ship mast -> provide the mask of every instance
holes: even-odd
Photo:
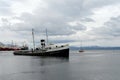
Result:
[[[48,46],[48,37],[47,28],[46,30],[46,42]]]
[[[80,47],[82,51],[82,39],[81,41],[81,44]]]
[[[35,45],[34,34],[34,29],[32,29],[32,33],[33,41],[33,50],[35,50]]]

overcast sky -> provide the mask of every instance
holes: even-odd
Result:
[[[11,43],[12,39],[16,44],[22,44],[25,42],[30,45],[31,45],[32,41],[31,30],[33,27],[35,31],[35,38],[36,44],[39,43],[40,39],[45,38],[45,31],[47,27],[49,38],[49,42],[52,43],[68,43],[72,46],[79,46],[81,41],[82,41],[84,46],[98,45],[99,46],[120,46],[120,0],[0,0],[0,42],[7,43]]]

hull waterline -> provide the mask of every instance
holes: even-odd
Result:
[[[38,53],[40,52],[35,52],[23,51],[24,52],[20,51],[16,51],[15,50],[14,55],[19,55],[32,56],[49,56],[62,57],[69,57],[69,48],[67,49],[60,50],[54,51],[42,52]]]

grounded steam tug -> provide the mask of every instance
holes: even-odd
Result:
[[[69,57],[69,45],[68,44],[64,45],[56,45],[50,44],[52,45],[46,45],[45,41],[43,38],[41,41],[41,47],[39,47],[35,49],[35,46],[34,47],[34,49],[30,50],[22,50],[14,51],[14,55],[20,55],[33,56],[49,56],[62,57]],[[33,37],[33,45],[35,45],[34,43],[34,34]]]

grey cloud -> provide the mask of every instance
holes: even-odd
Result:
[[[1,18],[1,21],[4,23],[8,23],[9,22],[7,18]]]
[[[57,43],[63,43],[72,42],[76,42],[72,40],[52,40],[52,42]]]
[[[44,30],[47,28],[49,32],[50,35],[67,35],[74,34],[75,32],[75,30],[84,30],[87,28],[83,28],[86,26],[77,26],[73,27],[67,24],[67,23],[69,20],[69,19],[65,17],[66,16],[60,14],[60,15],[53,11],[49,12],[51,13],[45,12],[44,14],[40,15],[38,11],[38,13],[34,15],[26,13],[25,13],[20,17],[15,17],[18,19],[23,21],[25,23],[20,23],[13,25],[17,27],[15,27],[12,29],[22,31],[23,29],[26,30],[26,27],[29,31],[31,28],[35,28],[36,30],[39,34],[44,33]]]
[[[93,19],[89,18],[82,18],[81,21],[86,22],[95,22]]]
[[[76,23],[78,24],[74,26],[70,26],[71,29],[78,31],[86,30],[87,28],[87,27],[79,23]]]
[[[104,26],[103,26],[99,28],[94,29],[95,31],[94,32],[101,35],[101,36],[108,37],[108,36],[111,37],[109,36],[114,37],[119,37],[120,35],[120,25],[119,27],[120,23],[120,16],[112,18],[111,19],[111,20],[105,23]]]
[[[77,31],[75,30],[85,30],[86,28],[86,27],[82,25],[83,26],[78,26],[72,27],[66,24],[68,22],[72,21],[77,18],[79,19],[79,16],[86,15],[87,12],[88,14],[87,9],[84,13],[84,8],[82,8],[82,4],[83,2],[82,0],[80,1],[77,0],[73,1],[62,1],[64,0],[56,2],[53,1],[49,2],[50,1],[46,2],[49,4],[49,8],[45,8],[40,11],[38,10],[40,9],[42,9],[38,7],[34,13],[33,15],[28,13],[23,13],[21,17],[17,18],[24,22],[25,23],[17,24],[14,25],[19,29],[17,30],[22,30],[22,27],[25,28],[23,27],[34,28],[32,27],[37,28],[38,32],[40,32],[39,29],[43,29],[47,28],[49,30],[50,34],[55,35],[68,35],[73,34]]]
[[[68,22],[77,21],[89,22],[93,22],[95,21],[90,18],[85,16],[89,16],[93,14],[91,10],[94,8],[101,7],[112,4],[118,3],[120,0],[115,1],[113,0],[79,0],[58,0],[60,1],[52,0],[44,0],[48,5],[48,6],[44,8],[39,6],[33,11],[33,14],[29,13],[21,13],[23,14],[19,17],[14,17],[17,19],[23,22],[20,23],[12,24],[9,29],[12,31],[16,31],[16,32],[21,34],[27,37],[31,31],[32,28],[34,28],[38,36],[45,33],[45,30],[47,27],[49,35],[53,36],[58,35],[69,35],[74,34],[78,31],[82,30],[86,30],[87,27],[83,25],[80,24],[76,26],[71,26],[67,24]],[[112,18],[110,22],[106,23],[103,27],[94,29],[93,32],[98,33],[96,34],[119,36],[119,23],[116,23],[116,21],[120,19],[116,18]],[[8,12],[6,11],[10,8],[6,8],[4,12]],[[3,19],[3,23],[4,22],[8,20]],[[17,1],[19,0],[15,0],[13,1]],[[8,26],[10,25],[5,25]]]
[[[0,3],[0,8],[5,7],[10,7],[9,2],[8,4],[5,0],[1,0]]]
[[[102,5],[107,5],[105,4],[110,3],[113,1],[111,0],[107,0],[107,2],[102,0],[98,1],[99,0],[91,0],[93,1],[85,0],[62,0],[58,1],[54,0],[48,1],[50,0],[46,0],[44,1],[48,4],[48,8],[41,8],[38,6],[36,10],[35,9],[34,14],[27,13],[23,13],[20,18],[19,16],[18,19],[19,19],[25,23],[23,23],[15,24],[16,28],[16,29],[21,30],[26,29],[26,27],[29,29],[34,27],[38,29],[40,28],[40,29],[44,28],[48,28],[48,29],[51,33],[52,35],[55,31],[56,33],[54,34],[71,34],[75,33],[74,30],[74,29],[77,30],[78,28],[83,30],[84,28],[84,31],[86,27],[79,27],[81,26],[77,27],[74,27],[74,28],[67,25],[66,26],[66,22],[68,22],[76,20],[82,20],[88,22],[93,21],[93,20],[89,18],[84,18],[87,16],[92,14],[91,9],[97,6],[99,5],[94,5],[97,4],[99,4],[100,7]],[[59,28],[60,30],[56,32],[56,30],[58,30]],[[13,1],[17,1],[19,0],[15,0]]]
[[[80,17],[86,17],[84,16],[92,14],[91,9],[104,6],[114,4],[120,2],[120,0],[115,0],[117,1],[111,0],[105,0],[107,1],[103,0],[59,0],[61,1],[52,0],[48,1],[50,0],[43,0],[46,1],[46,4],[47,2],[50,8],[55,10],[56,11],[61,12],[59,13],[64,13],[65,16],[71,16],[75,18]]]
[[[1,0],[0,3],[0,16],[6,16],[14,14],[13,13],[11,10],[10,6],[11,6],[9,1],[5,0]]]
[[[112,0],[82,0],[85,2],[83,3],[84,7],[91,9],[89,8],[98,8],[104,6],[111,5],[112,4],[116,4],[120,2],[120,0],[114,0],[116,1]]]
[[[56,1],[54,0],[50,1],[46,0],[47,3],[50,3],[49,6],[52,10],[53,9],[58,12],[65,15],[66,17],[70,17],[74,18],[83,17],[85,15],[91,14],[91,11],[90,13],[88,8],[85,8],[88,6],[84,7],[83,2],[84,4],[84,0],[64,0]]]

